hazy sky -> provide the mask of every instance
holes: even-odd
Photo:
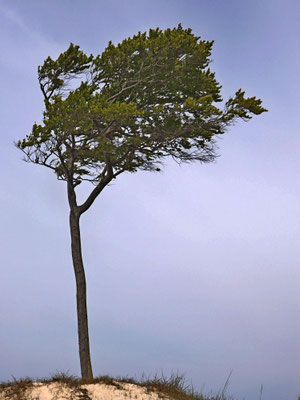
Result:
[[[0,344],[0,381],[21,376],[44,377],[59,370],[79,375],[75,298],[75,281],[71,261],[66,188],[48,169],[24,163],[20,152],[12,143],[29,133],[34,122],[41,119],[43,103],[37,80],[37,68],[47,56],[56,57],[73,42],[89,53],[97,54],[103,51],[109,40],[117,43],[124,38],[152,28],[174,27],[180,22],[205,40],[215,40],[211,67],[222,86],[224,100],[241,87],[247,95],[260,97],[269,111],[247,123],[242,121],[228,131],[219,142],[219,157],[214,164],[178,165],[170,161],[161,175],[144,172],[120,175],[82,218],[83,249],[87,279],[92,362],[95,375],[105,374],[137,376],[176,372],[185,374],[187,383],[192,382],[196,390],[218,392],[233,369],[228,392],[238,399],[258,400],[260,385],[264,385],[263,400],[296,399],[300,389],[299,371],[300,367],[300,182],[299,137],[300,0],[150,0],[95,0],[33,1],[1,0],[0,5],[0,115],[1,119],[0,154],[1,185],[0,190],[1,217]],[[91,188],[87,186],[81,193],[82,200]]]

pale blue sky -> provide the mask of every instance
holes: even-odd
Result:
[[[247,95],[261,98],[268,112],[246,123],[241,122],[228,131],[219,142],[220,156],[214,164],[166,165],[163,175],[141,172],[120,176],[103,194],[82,218],[83,248],[87,279],[92,360],[95,374],[130,375],[182,372],[198,391],[204,386],[204,392],[218,391],[233,369],[229,390],[237,399],[258,400],[260,385],[264,385],[263,400],[295,399],[300,390],[300,294],[300,229],[299,136],[300,4],[298,0],[259,0],[239,1],[196,0],[58,1],[0,1],[0,118],[1,122],[0,149],[1,186],[0,190],[1,222],[0,227],[1,255],[0,306],[0,380],[23,376],[42,377],[61,369],[79,375],[75,302],[75,284],[72,267],[68,226],[68,209],[65,184],[57,181],[51,170],[21,162],[22,155],[12,143],[30,132],[33,121],[40,121],[43,105],[37,81],[37,68],[47,56],[56,57],[73,41],[89,54],[102,52],[110,39],[116,44],[124,38],[155,27],[174,27],[180,22],[205,40],[215,40],[211,68],[223,86],[222,93],[225,100],[241,87]],[[86,186],[80,193],[84,197],[90,188]]]

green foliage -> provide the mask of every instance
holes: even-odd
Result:
[[[33,125],[32,132],[16,144],[25,153],[26,160],[52,168],[59,178],[67,181],[74,187],[85,179],[97,185],[104,179],[108,181],[125,171],[134,172],[138,169],[156,171],[165,157],[171,156],[178,162],[200,161],[209,162],[215,158],[215,136],[224,133],[227,127],[239,118],[246,120],[265,111],[256,97],[245,98],[241,89],[226,102],[224,110],[218,108],[217,103],[221,102],[220,85],[209,68],[210,58],[213,42],[202,40],[193,34],[190,28],[184,30],[180,24],[177,28],[164,30],[152,29],[147,33],[139,33],[117,45],[110,43],[101,55],[89,57],[73,44],[54,61],[49,56],[38,70],[38,77],[45,103],[45,109],[42,123]]]

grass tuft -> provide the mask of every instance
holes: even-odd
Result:
[[[19,379],[17,379],[13,376],[12,375],[13,380],[11,381],[4,382],[0,383],[0,395],[3,391],[5,394],[5,399],[20,400],[27,400],[25,396],[26,396],[26,390],[33,386],[33,382],[31,378],[27,377]]]

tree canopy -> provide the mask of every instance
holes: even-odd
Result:
[[[225,104],[223,110],[216,106],[222,100],[220,92],[221,88],[209,66],[213,41],[205,41],[194,35],[190,28],[184,29],[179,25],[173,29],[150,29],[148,33],[139,33],[117,45],[110,42],[102,54],[95,56],[86,54],[73,44],[55,60],[48,57],[38,69],[38,80],[44,97],[45,109],[42,123],[33,125],[32,132],[15,144],[25,153],[27,161],[46,166],[54,170],[58,178],[66,181],[74,188],[85,180],[97,185],[106,183],[122,172],[134,172],[139,169],[153,171],[159,170],[164,158],[170,156],[178,162],[211,162],[216,156],[216,136],[224,133],[227,127],[240,118],[247,120],[254,115],[266,111],[256,97],[245,98],[241,88]]]

